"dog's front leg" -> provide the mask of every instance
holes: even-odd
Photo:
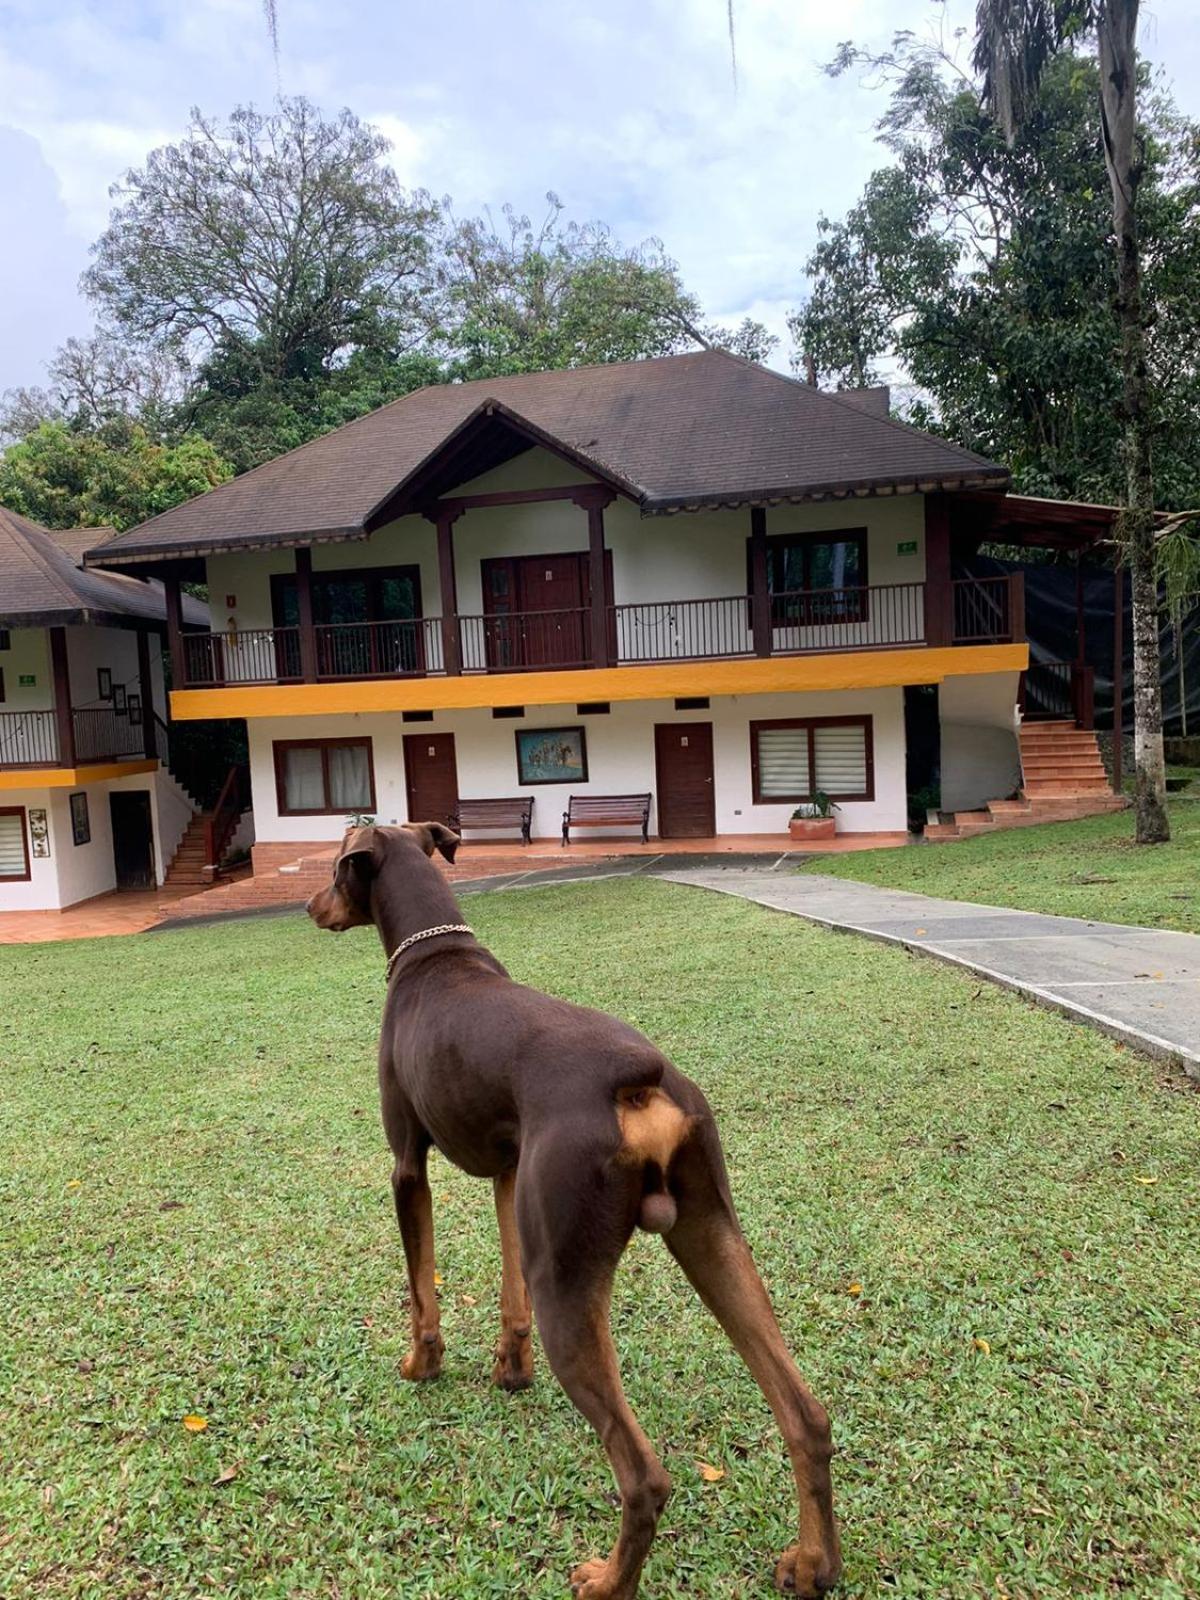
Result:
[[[441,1370],[444,1346],[440,1333],[440,1312],[436,1292],[432,1198],[426,1173],[427,1149],[397,1156],[392,1178],[396,1210],[408,1266],[412,1327],[412,1346],[401,1365],[402,1376],[414,1382],[436,1378]]]

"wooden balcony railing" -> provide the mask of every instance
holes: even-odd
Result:
[[[43,766],[57,765],[59,761],[59,746],[56,715],[51,709],[46,711],[0,712],[0,767]]]
[[[123,759],[138,759],[146,753],[145,726],[131,721],[128,715],[119,715],[111,706],[78,709],[72,712],[75,765]],[[56,712],[52,710],[0,712],[0,768],[71,765],[63,756]]]
[[[911,583],[790,592],[770,595],[770,625],[756,648],[752,597],[744,595],[640,603],[607,606],[606,664],[618,666],[661,662],[889,649],[934,643],[975,644],[1024,639],[1023,592],[1019,575],[956,581],[935,602],[926,583]],[[584,668],[594,665],[593,630],[599,622],[589,606],[558,610],[465,615],[447,621],[437,617],[389,622],[315,625],[307,642],[298,626],[182,636],[182,687],[202,687],[441,675],[449,670],[472,674]]]

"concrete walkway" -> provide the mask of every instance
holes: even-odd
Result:
[[[860,933],[956,964],[1089,1024],[1155,1056],[1180,1062],[1191,1075],[1200,1079],[1200,936],[1053,916],[949,900],[786,870],[735,870],[708,867],[664,869],[661,863],[655,874],[675,882],[736,895],[835,929]]]

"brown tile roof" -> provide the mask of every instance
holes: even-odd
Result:
[[[165,602],[161,584],[128,575],[83,569],[77,564],[84,549],[96,544],[97,536],[113,530],[100,529],[50,530],[0,506],[0,627],[62,626],[83,623],[112,626],[135,626],[139,623],[164,623]],[[193,599],[185,602],[185,621],[206,626],[207,609]]]
[[[889,492],[926,485],[945,488],[1005,487],[1008,471],[954,445],[725,353],[709,351],[659,359],[497,378],[421,389],[112,539],[95,561],[194,555],[221,548],[361,536],[370,514],[435,455],[447,437],[491,400],[597,473],[622,486],[649,513],[709,505],[826,498],[832,494]]]

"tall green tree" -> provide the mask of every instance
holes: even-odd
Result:
[[[1135,44],[1140,0],[978,0],[975,63],[984,76],[984,99],[1008,139],[1028,120],[1043,76],[1054,57],[1075,46],[1082,34],[1094,38],[1098,61],[1103,160],[1111,192],[1119,331],[1125,497],[1120,530],[1131,574],[1133,636],[1136,788],[1136,835],[1139,843],[1161,843],[1170,837],[1166,810],[1159,644],[1159,596],[1152,452],[1154,424],[1139,229],[1139,195],[1145,171],[1145,145],[1137,122],[1138,58]]]
[[[59,421],[42,422],[24,439],[11,445],[0,457],[0,503],[49,527],[110,526],[122,531],[208,489],[232,476],[232,470],[205,439],[190,435],[169,446],[153,440],[140,425],[119,417],[88,433]]]
[[[347,110],[327,118],[308,99],[282,98],[270,114],[241,105],[223,122],[193,110],[185,139],[152,152],[143,168],[131,170],[112,190],[116,206],[83,283],[105,321],[138,343],[184,351],[193,362],[233,352],[267,379],[282,380],[333,365],[361,348],[419,343],[425,332],[439,209],[427,195],[405,193],[385,159],[389,142]]]
[[[893,160],[871,177],[859,202],[840,221],[821,220],[821,237],[809,263],[809,297],[789,321],[797,349],[824,383],[856,385],[901,370],[917,391],[908,408],[911,419],[1010,465],[1020,490],[1063,498],[1110,501],[1123,493],[1119,368],[1109,235],[1111,204],[1098,172],[1102,158],[1097,65],[1085,56],[1061,56],[1047,66],[1033,113],[1009,145],[981,103],[979,85],[932,44],[903,35],[888,54],[870,61],[892,90],[879,133]],[[1144,101],[1146,169],[1142,190],[1147,296],[1155,312],[1149,363],[1157,392],[1156,491],[1160,506],[1179,507],[1200,503],[1200,461],[1193,442],[1200,427],[1199,308],[1192,286],[1200,275],[1200,129],[1180,117],[1165,94]],[[834,70],[864,58],[848,50]]]
[[[754,360],[763,360],[777,341],[750,318],[734,329],[707,322],[696,297],[684,288],[677,266],[656,239],[630,249],[617,244],[605,224],[565,221],[562,202],[552,192],[540,226],[505,205],[499,225],[490,214],[450,222],[442,247],[443,333],[451,376],[469,378],[659,356],[694,348],[725,347]]]

